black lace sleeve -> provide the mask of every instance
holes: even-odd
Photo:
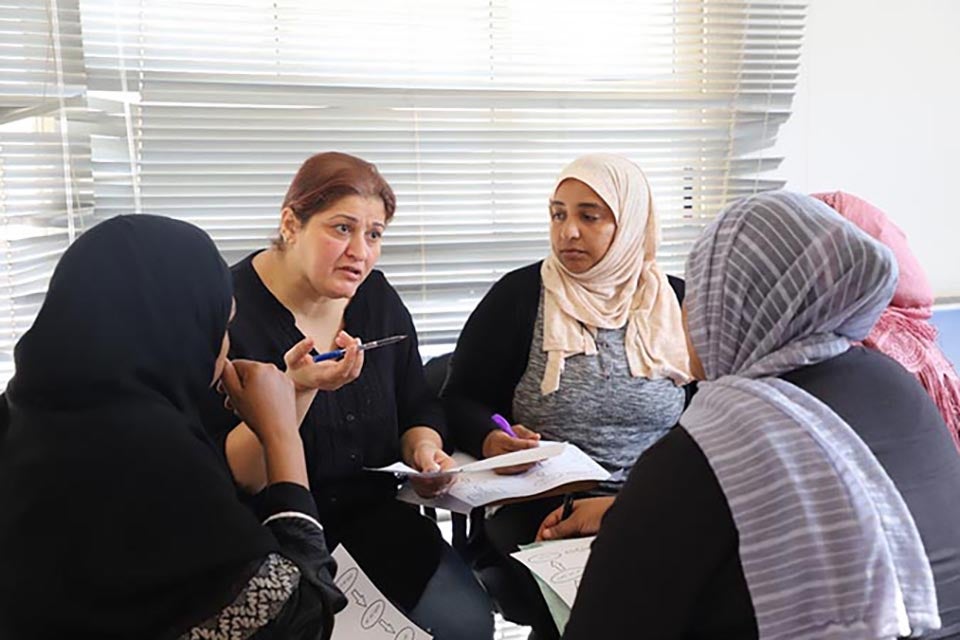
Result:
[[[231,603],[216,615],[181,636],[181,640],[312,640],[329,638],[332,632],[334,614],[345,606],[346,601],[333,583],[336,566],[328,551],[312,497],[305,488],[295,484],[279,483],[267,488],[259,505],[260,515],[279,543],[279,553],[269,554]]]

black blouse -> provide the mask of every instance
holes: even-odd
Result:
[[[417,425],[429,426],[445,436],[445,422],[439,402],[430,394],[425,381],[416,332],[409,312],[381,272],[374,270],[358,289],[345,311],[345,331],[366,341],[397,334],[405,334],[409,337],[400,343],[368,352],[360,376],[354,381],[333,392],[318,392],[299,429],[303,439],[311,487],[324,525],[330,517],[335,520],[368,503],[391,499],[396,495],[396,483],[389,475],[364,472],[364,468],[382,467],[400,459],[400,438],[407,429]],[[283,369],[283,354],[306,336],[296,327],[293,314],[280,303],[266,287],[252,266],[254,253],[232,267],[237,307],[236,315],[230,326],[231,356],[273,363]],[[215,421],[221,438],[238,423],[236,418],[217,408],[219,419]]]
[[[642,455],[613,507],[608,511],[585,572],[564,638],[574,640],[601,637],[628,637],[634,629],[654,638],[756,638],[758,633],[753,607],[738,553],[739,540],[734,520],[719,484],[703,452],[680,425]],[[885,355],[859,347],[826,361],[780,376],[821,400],[843,418],[865,442],[898,488],[913,516],[932,566],[943,628],[923,636],[933,638],[956,637],[960,632],[960,513],[955,500],[960,490],[960,460],[937,410],[915,378]]]
[[[412,605],[439,562],[442,540],[435,526],[410,507],[395,500],[398,483],[391,475],[363,470],[395,463],[401,456],[400,440],[404,432],[414,426],[429,426],[447,438],[443,408],[427,387],[414,324],[408,310],[382,273],[374,269],[364,281],[345,309],[344,322],[347,333],[367,341],[398,334],[409,336],[403,342],[367,352],[359,378],[333,392],[318,392],[300,427],[311,488],[330,549],[342,541],[382,589],[400,605]],[[283,354],[304,337],[290,311],[268,290],[252,266],[253,253],[232,267],[237,312],[230,326],[230,357],[270,362],[283,369]],[[219,399],[211,397],[205,423],[213,426],[214,436],[220,443],[239,420],[224,410]],[[410,562],[393,560],[395,554]]]

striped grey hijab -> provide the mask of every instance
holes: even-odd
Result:
[[[740,556],[762,638],[887,638],[915,634],[941,626],[931,568],[913,518],[892,481],[851,427],[823,403],[799,388],[773,376],[834,357],[849,349],[849,341],[865,337],[892,296],[897,280],[896,262],[890,251],[855,228],[827,206],[807,196],[785,192],[769,192],[738,201],[726,209],[697,242],[688,258],[686,303],[692,343],[703,364],[707,379],[680,421],[705,453],[728,501],[739,533]]]

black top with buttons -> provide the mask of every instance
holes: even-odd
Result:
[[[400,459],[400,438],[407,429],[420,425],[432,427],[444,436],[445,422],[440,404],[430,393],[425,381],[415,328],[409,313],[396,292],[381,272],[374,270],[360,286],[344,312],[345,331],[366,341],[404,333],[409,337],[400,343],[368,352],[360,376],[354,381],[333,392],[318,392],[301,426],[310,483],[323,521],[338,520],[347,511],[396,496],[396,483],[390,475],[364,472],[363,468],[386,466]],[[271,362],[283,369],[283,353],[305,337],[295,324],[294,316],[266,287],[252,266],[253,253],[232,267],[237,313],[230,327],[231,357]],[[237,423],[237,419],[221,411],[218,417],[208,421],[222,438]]]
[[[375,270],[364,280],[344,312],[345,331],[366,341],[403,333],[409,337],[400,343],[367,352],[361,374],[356,380],[333,392],[318,392],[299,429],[303,441],[311,490],[331,549],[342,541],[386,594],[404,606],[415,601],[439,561],[442,539],[433,524],[407,505],[395,500],[398,486],[394,476],[362,470],[388,465],[400,459],[400,436],[412,426],[430,426],[447,439],[443,408],[427,387],[414,324],[399,296],[380,271]],[[237,313],[230,327],[230,357],[270,362],[283,369],[283,354],[304,337],[290,311],[268,290],[252,266],[253,253],[232,267]],[[223,409],[220,398],[212,398],[203,422],[221,444],[238,419]],[[398,556],[410,560],[408,565],[397,560]]]

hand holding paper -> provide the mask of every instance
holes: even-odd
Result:
[[[512,425],[504,418],[498,414],[494,414],[491,419],[499,427],[488,434],[482,443],[482,451],[484,458],[492,458],[503,454],[537,447],[540,440],[540,435],[521,424]],[[495,473],[507,475],[522,473],[530,469],[534,464],[532,463],[497,468]]]
[[[471,472],[476,472],[490,470],[496,470],[539,462],[562,454],[567,445],[562,442],[539,442],[538,446],[502,454],[461,466],[462,471]]]
[[[374,471],[389,472],[402,476],[410,477],[433,478],[455,475],[461,473],[471,473],[496,470],[502,468],[536,463],[562,454],[567,443],[557,442],[542,442],[536,447],[504,454],[458,466],[450,459],[451,465],[441,470],[421,472],[401,462],[395,463],[389,466],[370,470]]]
[[[413,463],[419,472],[411,476],[411,484],[420,496],[426,498],[432,498],[444,493],[455,479],[451,474],[444,472],[455,467],[457,463],[433,440],[428,438],[423,440],[414,448],[412,453]]]
[[[469,472],[464,472],[468,469],[475,470],[475,465],[497,464],[489,460],[476,461],[459,451],[453,457],[461,463],[458,479],[443,497],[432,500],[424,500],[407,487],[403,488],[398,495],[398,499],[414,504],[423,504],[467,514],[475,507],[494,504],[500,501],[532,496],[574,483],[602,482],[611,478],[609,473],[573,444],[568,443],[559,449],[560,453],[549,458],[541,460],[531,471],[517,475],[499,475],[491,469]],[[547,445],[563,443],[542,443],[541,448]],[[509,458],[498,462],[512,462]]]

